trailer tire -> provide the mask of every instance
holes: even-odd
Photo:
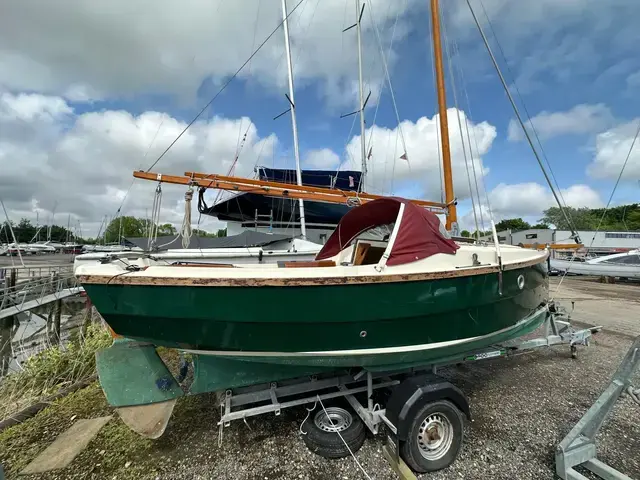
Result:
[[[411,423],[408,440],[401,443],[401,453],[405,461],[415,472],[422,473],[437,471],[448,467],[456,458],[462,445],[464,430],[464,417],[458,408],[452,403],[446,400],[439,400],[424,405],[417,413]],[[439,437],[434,439],[427,437],[429,429],[435,429],[434,433]]]
[[[351,454],[349,450],[354,453],[362,447],[365,439],[365,430],[363,422],[358,415],[338,404],[318,408],[311,415],[302,428],[305,433],[303,436],[304,442],[310,451],[325,458],[334,459],[346,457]],[[326,408],[329,418],[325,413]]]

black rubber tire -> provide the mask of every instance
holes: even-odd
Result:
[[[452,403],[446,400],[441,400],[425,404],[418,412],[412,421],[409,433],[409,440],[401,443],[401,454],[406,463],[417,473],[422,473],[431,472],[443,469],[449,466],[456,458],[462,446],[464,431],[464,418],[462,412]],[[417,442],[417,438],[420,426],[426,417],[437,412],[445,416],[449,421],[453,428],[453,439],[450,447],[444,456],[436,460],[429,460],[422,456]]]
[[[302,430],[307,433],[303,437],[304,442],[310,451],[325,458],[334,459],[342,458],[350,456],[350,452],[345,445],[345,441],[353,453],[361,448],[364,442],[366,433],[362,420],[356,413],[349,409],[352,416],[352,424],[344,430],[340,432],[344,442],[337,433],[322,430],[315,424],[314,419],[316,413],[323,408],[320,407],[312,412],[302,428]],[[339,404],[340,408],[344,408],[344,404]]]

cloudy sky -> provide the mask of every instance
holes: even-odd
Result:
[[[132,170],[149,167],[210,99],[281,22],[280,0],[191,0],[187,2],[160,0],[89,2],[82,0],[3,0],[0,17],[0,196],[14,221],[24,217],[48,221],[55,209],[57,223],[81,225],[83,235],[95,235],[104,216],[113,216],[121,205],[123,214],[145,216],[151,209],[155,184],[132,180]],[[511,86],[517,86],[565,199],[569,205],[595,207],[606,203],[636,132],[640,102],[640,30],[636,25],[640,12],[638,0],[471,0]],[[369,164],[367,191],[440,200],[441,194],[436,106],[431,63],[428,2],[424,0],[368,1],[362,18],[365,91],[373,93],[366,109]],[[520,215],[534,222],[554,202],[496,76],[464,0],[447,0],[442,6],[447,63],[449,120],[456,194],[464,228],[473,228],[470,197],[477,181],[484,209],[488,200],[496,219]],[[357,58],[355,29],[341,32],[355,21],[355,0],[289,0],[293,63],[303,168],[360,169],[360,133],[354,116],[340,119],[340,115],[357,109]],[[227,173],[238,151],[237,175],[251,175],[256,165],[294,168],[290,116],[272,119],[288,107],[283,35],[280,28],[153,170],[178,175],[188,170]],[[613,203],[631,202],[640,199],[640,145],[635,147]],[[161,221],[180,224],[184,209],[184,187],[165,185]],[[199,227],[213,231],[221,226],[215,219],[203,218]],[[396,114],[385,73],[386,63],[395,96]],[[408,162],[399,158],[406,150]]]

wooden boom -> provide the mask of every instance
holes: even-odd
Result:
[[[387,197],[379,195],[337,189],[333,189],[259,180],[213,174],[206,174],[194,172],[187,172],[185,176],[166,175],[152,172],[134,171],[132,175],[136,178],[173,184],[188,185],[232,191],[254,193],[269,196],[344,204],[351,200],[356,200],[363,202]],[[438,213],[446,213],[446,205],[442,203],[419,200],[409,200],[414,204],[434,211]]]

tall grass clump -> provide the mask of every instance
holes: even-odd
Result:
[[[109,347],[113,340],[103,323],[99,322],[89,325],[84,335],[74,335],[69,342],[51,347],[32,356],[21,364],[21,370],[5,377],[0,383],[0,421],[16,412],[58,392],[62,389],[80,381],[88,378],[95,374],[95,353],[99,350]]]

